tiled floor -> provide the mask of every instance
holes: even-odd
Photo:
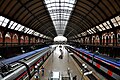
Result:
[[[59,74],[64,74],[62,73],[67,72],[67,69],[69,66],[71,74],[73,76],[77,75],[77,80],[79,80],[81,76],[80,73],[73,62],[72,61],[69,55],[68,54],[67,50],[63,47],[61,49],[62,49],[63,53],[63,59],[60,59],[58,58],[61,53],[60,50],[60,48],[58,47],[57,47],[52,55],[51,55],[49,60],[45,66],[45,75],[43,76],[42,77],[40,73],[41,79],[42,80],[48,80],[49,74],[50,76],[50,71],[56,71],[61,73]],[[32,80],[34,80],[33,78]]]

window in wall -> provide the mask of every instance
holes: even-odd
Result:
[[[6,37],[12,38],[11,37],[9,32],[8,31],[5,36]]]

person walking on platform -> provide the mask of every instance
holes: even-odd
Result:
[[[73,78],[73,80],[77,80],[77,77],[76,74]]]
[[[42,76],[44,76],[44,67],[42,65],[41,69],[42,73]]]

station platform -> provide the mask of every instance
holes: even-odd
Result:
[[[42,72],[40,70],[40,80],[48,80],[48,79],[50,76],[50,72],[52,71],[56,72],[60,72],[61,75],[65,73],[66,73],[68,68],[70,69],[71,75],[72,77],[77,76],[77,80],[80,80],[82,76],[82,73],[80,72],[81,70],[77,65],[73,59],[63,45],[63,47],[58,47],[60,46],[56,47],[56,48],[45,63],[44,63],[43,67],[44,65],[44,69],[45,73],[44,71],[44,76],[42,76]],[[107,80],[105,78],[94,70],[93,69],[93,73],[96,74],[97,80],[101,80],[102,79]],[[61,55],[60,48],[63,52],[63,59],[60,59],[59,56]],[[86,76],[81,80],[91,80],[88,78],[86,78]],[[35,80],[35,77],[34,77],[30,80]],[[83,63],[86,63],[81,60],[81,59],[79,60]],[[92,70],[92,67],[88,66],[91,70]]]

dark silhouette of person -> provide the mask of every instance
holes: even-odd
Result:
[[[42,73],[42,76],[44,76],[44,67],[42,65],[41,69]]]
[[[73,80],[77,80],[77,77],[76,74],[73,78]]]

